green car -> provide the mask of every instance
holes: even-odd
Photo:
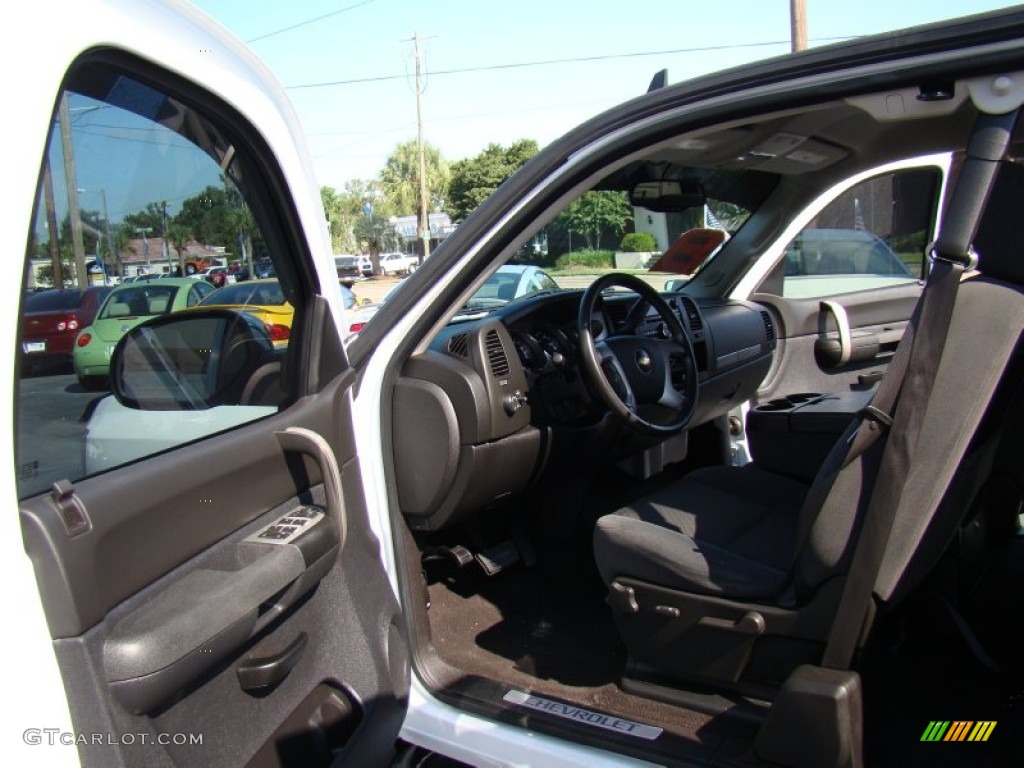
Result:
[[[93,323],[82,330],[76,338],[72,354],[74,370],[80,384],[87,389],[97,389],[104,385],[109,373],[109,363],[113,350],[124,334],[134,327],[149,319],[193,306],[215,290],[208,282],[189,278],[165,278],[142,283],[133,283],[119,286],[108,295]]]

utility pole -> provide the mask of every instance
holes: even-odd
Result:
[[[152,227],[136,227],[135,232],[142,235],[144,256],[145,256],[147,267],[146,274],[151,274],[152,270],[152,266],[150,256],[150,252],[147,234],[152,231]]]
[[[49,248],[51,260],[53,280],[54,287],[58,289],[64,289],[63,274],[63,267],[60,256],[59,239],[59,228],[56,216],[56,211],[49,157],[49,153],[47,152],[43,173],[43,183],[47,225],[49,232]]]
[[[421,59],[418,32],[414,32],[413,36],[415,59],[416,83],[416,100],[418,139],[419,206],[418,221],[418,237],[422,243],[421,264],[430,254],[430,238],[428,196],[426,177],[425,150],[423,131],[422,108],[422,95],[423,91]]]
[[[67,97],[66,93],[62,95],[58,112],[58,119],[61,136],[69,209],[69,214],[76,273],[76,281],[79,287],[83,289],[88,288],[88,276],[86,270],[84,246],[77,190],[77,184],[70,124],[70,115]]]
[[[791,22],[791,49],[793,53],[807,49],[806,8],[806,0],[790,0]]]
[[[108,248],[109,256],[113,260],[114,266],[115,274],[120,276],[124,274],[119,251],[117,252],[111,229],[108,211],[107,200],[104,187],[99,190],[102,203],[104,222],[104,227]],[[104,266],[104,274],[106,278],[106,270]]]
[[[161,233],[163,241],[162,248],[162,254],[168,266],[169,273],[173,274],[174,267],[170,257],[170,250],[168,242],[167,205],[167,200],[161,201]],[[185,277],[183,268],[181,277]]]

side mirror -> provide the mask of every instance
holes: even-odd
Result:
[[[688,281],[687,279],[674,278],[666,281],[664,285],[664,292],[676,292],[682,289]]]
[[[153,319],[137,326],[126,333],[113,352],[110,367],[111,388],[117,401],[126,407],[143,410],[202,410],[221,405],[239,404],[247,382],[259,368],[274,359],[274,347],[264,323],[250,315],[232,310],[211,308],[183,312]]]

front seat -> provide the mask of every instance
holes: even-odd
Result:
[[[517,285],[515,281],[511,281],[509,282],[504,282],[499,285],[496,292],[496,298],[508,302],[513,300],[516,296],[516,289]]]
[[[704,468],[597,521],[593,550],[622,639],[630,655],[631,677],[669,676],[770,693],[800,663],[819,663],[836,612],[856,540],[857,527],[866,507],[885,441],[881,440],[845,466],[846,442],[858,426],[853,423],[831,452],[810,487],[754,466]],[[1024,232],[1017,224],[1024,195],[1024,167],[1004,163],[974,242],[980,258],[979,272],[960,286],[929,406],[921,425],[917,449],[874,588],[876,609],[897,603],[931,571],[956,534],[997,459],[1001,436],[1021,426],[1008,424],[1007,413],[1019,413],[1020,329],[1024,328]],[[858,639],[863,643],[875,614],[872,610]],[[952,477],[949,483],[935,483],[936,477]]]

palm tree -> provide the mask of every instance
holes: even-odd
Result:
[[[381,174],[381,187],[385,197],[397,212],[405,214],[415,211],[417,216],[418,232],[429,232],[429,221],[422,221],[420,199],[418,146],[415,140],[398,145],[389,157]],[[427,144],[424,148],[428,212],[443,207],[451,177],[450,168],[438,149]]]
[[[191,238],[191,232],[184,226],[177,223],[172,223],[168,228],[167,236],[168,240],[177,253],[179,262],[180,275],[185,276],[187,273],[184,255],[188,242]]]
[[[245,264],[250,276],[254,275],[252,239],[254,235],[258,233],[256,222],[252,213],[245,204],[241,203],[237,207],[233,206],[228,210],[226,215],[229,226],[237,236],[242,254],[242,259]]]
[[[369,251],[374,274],[378,274],[380,270],[380,253],[398,248],[401,242],[400,238],[394,227],[388,219],[374,214],[370,214],[357,219],[354,224],[353,231],[360,244]]]

